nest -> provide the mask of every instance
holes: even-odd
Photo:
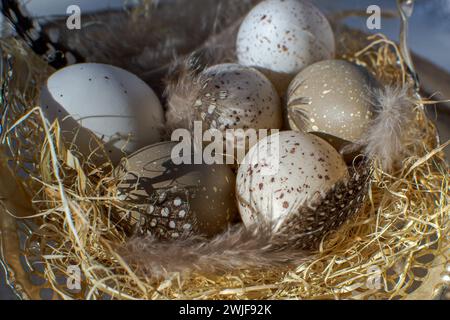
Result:
[[[51,289],[54,298],[113,299],[332,299],[369,298],[382,299],[405,298],[420,287],[432,268],[448,248],[449,215],[450,209],[448,168],[442,151],[449,143],[440,146],[435,127],[425,114],[424,107],[428,102],[417,94],[414,127],[422,138],[410,142],[407,147],[411,155],[403,160],[401,168],[393,173],[385,171],[381,163],[374,161],[371,166],[372,174],[366,203],[360,213],[345,223],[340,229],[324,238],[319,249],[305,256],[295,264],[278,264],[214,271],[195,268],[187,272],[169,270],[152,277],[125,257],[122,249],[130,243],[127,234],[112,218],[114,210],[120,209],[122,205],[117,196],[117,183],[112,164],[96,166],[77,152],[75,148],[67,148],[61,139],[59,123],[46,124],[42,111],[38,105],[39,87],[53,71],[17,39],[1,40],[2,58],[2,126],[0,157],[0,189],[5,210],[0,220],[4,258],[13,273],[9,279],[23,298],[40,298],[44,289]],[[383,84],[405,84],[413,80],[409,75],[396,45],[382,35],[363,37],[338,27],[339,57],[364,66]],[[71,276],[67,266],[75,266],[81,269],[81,291],[72,291],[67,288],[65,279]],[[19,261],[19,245],[21,241],[22,265]],[[29,274],[35,276],[35,280],[29,280]],[[97,149],[102,152],[101,143]]]

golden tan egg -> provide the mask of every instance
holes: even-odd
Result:
[[[374,115],[371,102],[371,90],[377,83],[364,68],[342,60],[326,60],[311,65],[298,74],[289,86],[287,103],[289,124],[292,129],[324,133],[351,142],[357,141],[366,131]]]

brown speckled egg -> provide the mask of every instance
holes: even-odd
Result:
[[[276,86],[280,93],[284,94],[292,78],[301,70],[312,63],[326,59],[334,58],[335,51],[335,41],[332,29],[325,16],[313,5],[309,1],[295,0],[265,0],[254,7],[244,20],[240,28],[237,39],[237,52],[239,64],[256,67],[268,76]]]
[[[120,181],[118,188],[118,199],[122,201],[127,210],[119,213],[120,220],[127,230],[142,235],[151,235],[164,240],[184,238],[193,234],[210,237],[218,234],[225,230],[238,216],[235,200],[235,177],[230,168],[225,165],[191,165],[185,164],[175,165],[171,153],[176,143],[170,142],[165,142],[142,149],[125,160],[118,169],[118,177]]]
[[[202,121],[204,130],[215,129],[224,132],[228,129],[243,129],[244,133],[249,129],[280,129],[283,124],[282,109],[280,99],[272,83],[260,72],[255,69],[234,64],[222,64],[211,67],[204,71],[201,77],[204,81],[195,104],[196,114],[195,120]],[[243,141],[243,132],[235,131],[233,135],[227,136],[227,142],[233,142],[235,146],[239,146],[238,141]]]
[[[376,86],[376,82],[364,68],[342,60],[326,60],[311,65],[297,75],[290,85],[288,92],[288,111],[289,123],[292,129],[325,133],[351,142],[358,140],[367,129],[373,116],[371,101],[371,88]]]
[[[311,134],[292,131],[286,131],[268,137],[262,140],[250,150],[239,169],[236,183],[239,208],[242,219],[247,227],[261,223],[272,223],[274,230],[277,230],[287,216],[302,207],[310,204],[315,200],[319,199],[339,181],[347,178],[349,174],[345,163],[337,151],[330,145],[320,138]]]

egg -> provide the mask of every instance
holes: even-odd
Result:
[[[257,131],[261,129],[280,129],[283,124],[283,112],[279,96],[271,82],[260,72],[255,69],[235,64],[221,64],[205,69],[200,78],[202,83],[194,105],[194,120],[202,122],[203,130],[215,129],[223,133],[224,139],[229,146],[226,150],[231,150],[234,154],[234,158],[238,161],[244,157],[246,152],[256,141],[245,144],[245,139],[250,129]],[[225,135],[226,130],[235,129],[230,135]]]
[[[163,142],[143,148],[123,161],[117,170],[118,184],[118,199],[129,204],[128,210],[119,213],[120,220],[126,227],[128,231],[142,235],[150,235],[163,240],[178,239],[193,235],[197,235],[211,237],[224,231],[239,217],[235,199],[235,175],[227,165],[196,165],[184,164],[174,165],[178,162],[176,152],[172,152],[177,143],[173,142]]]
[[[246,17],[240,27],[237,38],[237,53],[239,64],[256,67],[267,75],[277,87],[280,93],[284,93],[293,77],[305,67],[315,62],[333,58],[335,54],[335,41],[332,29],[324,14],[308,1],[294,0],[266,0],[254,7]]]
[[[287,104],[290,127],[295,130],[301,129],[306,131],[323,133],[351,142],[355,142],[366,132],[373,117],[373,113],[371,101],[371,88],[377,86],[376,82],[364,68],[342,60],[326,60],[311,65],[297,75],[290,85],[288,92],[288,100]]]
[[[161,128],[164,121],[164,113],[159,99],[148,85],[136,76],[127,71],[110,65],[91,63],[83,63],[70,66],[62,69],[51,75],[42,89],[40,98],[41,106],[47,119],[51,122],[58,119],[60,123],[66,142],[75,145],[84,156],[89,156],[96,146],[92,138],[94,133],[104,146],[109,158],[116,164],[125,155],[133,152],[144,146],[161,140]]]
[[[238,171],[236,189],[240,214],[246,227],[257,226],[261,224],[270,224],[276,232],[283,223],[289,214],[320,199],[337,183],[348,178],[349,173],[345,163],[337,151],[330,145],[320,138],[311,134],[293,131],[285,131],[270,136],[263,139],[249,151]]]

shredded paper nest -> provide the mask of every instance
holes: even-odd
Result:
[[[39,87],[53,71],[17,39],[1,40],[2,60],[2,128],[0,152],[0,169],[2,176],[0,188],[6,213],[1,217],[3,256],[18,279],[10,279],[25,298],[38,298],[42,288],[52,288],[54,298],[123,299],[323,299],[372,298],[381,299],[404,298],[420,287],[438,257],[445,254],[448,249],[449,213],[449,183],[448,170],[442,151],[448,143],[440,145],[435,128],[425,114],[424,105],[429,103],[417,95],[415,102],[413,129],[420,138],[407,143],[410,156],[403,160],[400,170],[389,174],[378,161],[373,161],[373,173],[366,203],[360,213],[322,241],[319,250],[310,253],[294,264],[267,264],[238,269],[228,268],[212,271],[194,267],[188,271],[175,271],[159,272],[157,277],[142,271],[143,267],[126,258],[124,252],[129,240],[122,228],[113,222],[112,213],[122,206],[117,196],[117,183],[112,165],[95,166],[74,150],[67,149],[61,141],[59,123],[46,124],[38,103]],[[396,45],[381,35],[366,37],[341,27],[335,27],[339,46],[339,57],[365,66],[383,85],[404,85],[411,81]],[[17,234],[22,229],[22,253],[30,274],[46,281],[30,283],[17,269],[25,267],[11,261],[19,255]],[[67,289],[66,278],[72,275],[68,266],[80,267],[82,277],[81,292]],[[7,232],[14,227],[15,233]]]

